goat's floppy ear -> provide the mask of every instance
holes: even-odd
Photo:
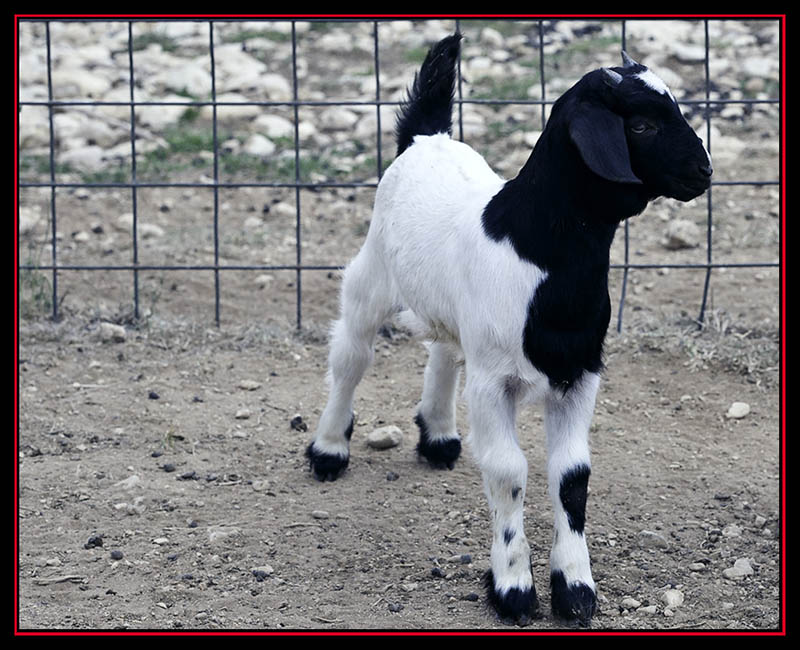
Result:
[[[577,147],[585,164],[595,173],[607,180],[615,182],[640,184],[643,182],[632,172],[624,130],[624,123],[621,117],[599,104],[589,103],[582,103],[576,110],[570,121],[569,128],[570,137]]]

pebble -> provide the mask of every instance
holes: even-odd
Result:
[[[124,342],[126,339],[126,331],[124,327],[113,323],[105,322],[101,322],[99,328],[100,338],[106,342]]]
[[[639,540],[641,545],[645,547],[652,547],[665,548],[669,547],[669,543],[666,538],[657,532],[646,530],[642,530],[639,534]]]
[[[637,611],[638,612],[649,614],[656,614],[657,612],[657,606],[655,605],[648,605],[650,606],[646,606],[638,608]]]
[[[257,381],[245,379],[246,380],[242,380],[238,383],[238,387],[244,390],[252,391],[256,390],[261,387],[261,383],[257,382]]]
[[[706,566],[704,563],[700,562],[696,562],[691,564],[687,567],[692,571],[702,571],[706,570]]]
[[[673,609],[682,605],[684,601],[684,594],[680,590],[674,589],[669,589],[662,595],[661,599],[667,607]]]
[[[252,134],[243,145],[243,150],[247,153],[251,155],[263,157],[269,156],[274,153],[276,148],[275,144],[262,134]]]
[[[397,426],[389,425],[390,426],[381,427],[371,432],[367,437],[367,445],[375,449],[386,449],[394,447],[400,444],[403,436],[402,432]]]
[[[669,250],[677,250],[698,247],[701,240],[701,232],[699,227],[693,222],[683,219],[678,219],[673,221],[669,224],[662,243],[663,247]]]
[[[631,597],[625,597],[621,602],[621,606],[626,609],[637,609],[641,606],[641,602]]]
[[[749,558],[740,558],[735,561],[734,566],[723,570],[723,577],[732,580],[739,580],[754,573],[754,571],[751,565]]]
[[[330,515],[327,511],[321,510],[315,510],[311,513],[313,518],[318,519],[328,519]]]
[[[96,534],[92,534],[84,545],[84,549],[89,549],[97,547],[103,547],[103,540],[102,535]]]
[[[307,432],[308,428],[307,424],[303,420],[302,415],[296,414],[290,422],[290,429],[301,432]]]
[[[726,417],[730,419],[740,419],[746,417],[750,412],[750,407],[748,403],[742,402],[733,402],[727,412]]]
[[[164,545],[168,543],[170,543],[169,542],[168,538],[164,537],[158,537],[160,538],[155,538],[153,541],[154,544],[159,545]]]
[[[116,549],[111,551],[110,555],[111,559],[116,560],[121,560],[123,557],[123,552],[119,550]]]
[[[243,408],[236,411],[235,415],[235,419],[249,419],[252,415],[250,410],[246,408]]]

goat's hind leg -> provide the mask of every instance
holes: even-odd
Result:
[[[456,428],[456,397],[460,368],[449,345],[433,342],[430,347],[429,359],[425,370],[423,394],[415,419],[420,432],[419,442],[417,446],[417,453],[423,457],[434,467],[452,469],[461,451],[461,440]]]
[[[374,341],[377,331],[393,312],[391,289],[385,270],[366,244],[345,271],[342,288],[340,318],[334,324],[331,335],[328,372],[329,396],[313,439],[306,451],[314,476],[320,480],[335,480],[346,468],[349,461],[349,443],[354,427],[353,402],[355,389],[374,358]]]

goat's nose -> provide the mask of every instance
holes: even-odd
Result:
[[[703,164],[699,165],[699,169],[700,173],[707,177],[711,177],[713,173],[713,166],[709,163],[707,164]]]

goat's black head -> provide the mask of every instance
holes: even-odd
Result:
[[[586,75],[576,86],[580,91],[569,104],[568,128],[570,137],[577,147],[584,162],[594,173],[609,181],[639,185],[648,200],[662,196],[688,201],[702,194],[709,187],[712,171],[711,160],[700,139],[686,121],[674,97],[662,80],[646,67],[635,62],[623,50],[623,67],[602,68]]]

